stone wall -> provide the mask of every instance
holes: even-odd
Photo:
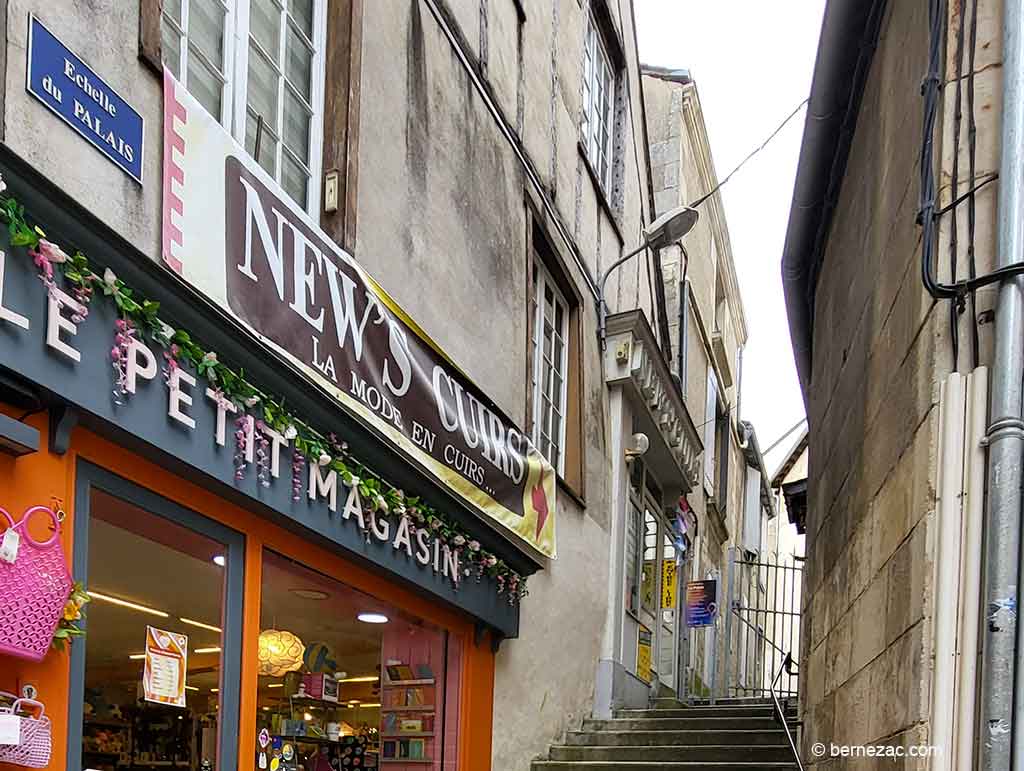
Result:
[[[928,29],[927,8],[917,3],[889,3],[864,96],[840,197],[830,230],[815,296],[812,373],[807,396],[810,431],[806,569],[804,586],[801,661],[802,756],[813,767],[837,767],[811,755],[812,743],[927,745],[931,678],[933,559],[938,383],[949,370],[948,306],[934,304],[923,288],[920,275],[920,231],[915,222],[919,196],[918,157],[921,140],[920,82],[927,63]]]

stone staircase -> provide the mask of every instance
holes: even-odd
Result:
[[[618,711],[612,720],[585,719],[581,731],[567,733],[565,744],[550,747],[548,759],[533,761],[532,771],[659,771],[709,769],[716,771],[745,771],[798,769],[782,726],[775,719],[770,702],[734,699],[718,700],[715,705],[687,706],[673,699],[658,698],[654,709]]]

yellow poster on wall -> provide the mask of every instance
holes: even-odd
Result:
[[[636,670],[637,676],[649,684],[652,678],[651,665],[652,667],[652,633],[647,627],[641,624],[638,629],[637,662]]]
[[[662,609],[674,609],[677,603],[678,585],[677,577],[678,575],[678,567],[676,562],[672,560],[667,560],[662,563]]]

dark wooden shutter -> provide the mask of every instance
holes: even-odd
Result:
[[[158,74],[162,74],[161,25],[162,0],[140,0],[139,9],[139,58]]]
[[[362,0],[329,0],[327,11],[327,26],[325,68],[323,173],[338,173],[338,209],[327,213],[321,204],[321,226],[336,242],[351,252],[355,252],[358,154],[360,73],[361,67]]]

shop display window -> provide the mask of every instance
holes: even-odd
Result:
[[[391,605],[270,551],[264,552],[258,657],[257,746],[253,748],[256,769],[276,768],[280,771],[327,771],[384,767],[392,769],[454,769],[457,755],[458,699],[462,652],[455,639],[444,630],[398,610]]]
[[[84,687],[81,708],[81,768],[105,771],[169,767],[199,771],[219,768],[220,691],[222,687],[227,550],[225,544],[96,488],[90,492],[87,534],[89,604],[86,637],[75,646],[84,646]]]

